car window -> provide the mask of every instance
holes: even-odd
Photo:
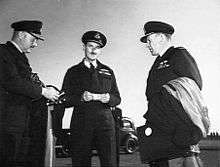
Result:
[[[123,128],[132,128],[131,125],[131,123],[129,121],[125,120],[124,120],[123,124]]]

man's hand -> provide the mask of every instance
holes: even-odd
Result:
[[[100,101],[103,103],[108,103],[110,99],[110,97],[109,93],[104,93],[106,94],[100,94]]]
[[[45,87],[47,88],[42,88],[42,95],[46,98],[52,101],[54,101],[58,100],[60,92],[59,94],[59,91],[58,91],[52,87]]]
[[[93,100],[102,102],[103,103],[108,103],[110,99],[110,97],[109,93],[101,94],[96,94],[86,91],[85,91],[82,96],[83,100],[85,101],[89,101]]]
[[[89,101],[93,100],[93,96],[92,93],[91,93],[87,91],[85,91],[82,96],[83,100],[85,101]]]

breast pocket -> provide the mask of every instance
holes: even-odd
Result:
[[[108,92],[112,89],[111,88],[112,76],[111,75],[101,74],[100,73],[100,78],[102,85],[102,89],[103,93]]]

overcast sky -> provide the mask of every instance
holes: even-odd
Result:
[[[0,0],[0,42],[4,43],[11,38],[12,29],[9,27],[12,22],[24,19],[37,19],[43,21],[43,34],[47,39],[43,42],[39,42],[39,47],[32,52],[28,57],[34,72],[38,72],[42,80],[47,84],[52,84],[60,88],[66,71],[69,67],[78,63],[83,57],[81,37],[84,32],[90,30],[97,30],[102,32],[106,35],[108,42],[99,60],[112,67],[115,73],[122,99],[121,107],[124,115],[130,117],[135,121],[137,126],[144,124],[143,114],[147,111],[147,104],[145,96],[146,79],[150,68],[154,60],[150,55],[144,44],[138,41],[143,34],[143,26],[145,22],[152,20],[157,20],[167,22],[171,24],[175,27],[175,33],[173,39],[174,46],[181,46],[186,47],[196,60],[199,66],[204,83],[203,94],[209,108],[209,113],[211,120],[213,131],[220,130],[220,113],[219,108],[220,100],[220,54],[220,0],[180,0],[182,1],[171,0],[70,0]],[[71,112],[67,111],[65,118],[68,118]],[[66,126],[68,121],[64,120]]]

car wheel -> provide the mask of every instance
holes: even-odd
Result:
[[[69,149],[61,145],[57,146],[55,146],[56,150],[56,157],[59,158],[63,158],[70,157],[70,153]]]
[[[125,152],[130,154],[134,153],[137,149],[137,140],[134,138],[130,137],[126,140],[125,145]]]
[[[69,148],[65,147],[63,147],[63,153],[67,156],[65,157],[70,157],[70,152]]]

